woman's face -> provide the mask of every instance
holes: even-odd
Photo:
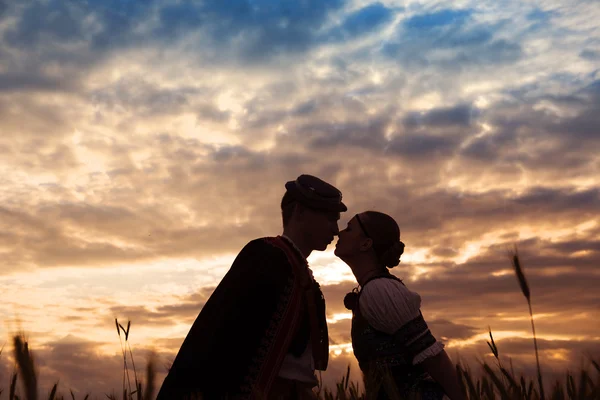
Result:
[[[348,223],[346,228],[339,232],[339,237],[335,249],[334,254],[342,259],[345,257],[353,255],[361,251],[361,246],[364,246],[366,240],[370,240],[365,235],[358,221],[353,217]]]

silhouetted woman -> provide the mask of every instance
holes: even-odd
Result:
[[[393,218],[380,212],[368,211],[351,218],[346,229],[340,232],[335,254],[350,266],[359,286],[345,297],[344,303],[353,313],[351,334],[354,353],[365,376],[365,383],[368,393],[378,392],[377,399],[409,398],[415,395],[423,399],[441,399],[444,393],[453,400],[464,399],[453,364],[444,350],[444,346],[433,337],[420,311],[421,297],[416,293],[411,291],[396,277],[387,270],[398,265],[405,246],[400,240],[400,229]]]

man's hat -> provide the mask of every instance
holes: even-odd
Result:
[[[285,186],[291,197],[300,203],[310,208],[327,211],[342,212],[348,211],[342,200],[342,194],[337,188],[322,180],[312,175],[301,175],[296,180],[287,182]]]

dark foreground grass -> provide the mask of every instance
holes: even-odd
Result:
[[[487,363],[481,363],[482,373],[481,378],[474,378],[472,371],[459,363],[456,367],[463,389],[468,399],[509,399],[538,400],[542,398],[537,386],[537,376],[533,377],[517,376],[503,367],[500,363],[493,366]],[[62,393],[65,389],[59,387],[59,382],[55,383],[47,397],[39,397],[37,385],[37,375],[32,355],[27,343],[21,334],[12,338],[16,363],[16,369],[9,379],[8,390],[0,389],[0,399],[19,400],[92,400],[91,393],[76,398],[73,392],[67,389],[67,394]],[[600,400],[600,360],[590,360],[591,370],[582,369],[577,375],[565,371],[563,380],[554,382],[551,392],[546,395],[548,399],[557,400],[567,399],[574,400]],[[124,387],[118,395],[113,391],[109,393],[95,394],[93,399],[128,400],[150,400],[155,398],[155,361],[150,358],[143,378],[138,378],[137,371],[130,383],[126,380],[129,368],[125,371]],[[321,400],[370,400],[374,398],[371,393],[366,393],[361,388],[372,386],[361,382],[350,382],[350,367],[348,366],[347,373],[341,377],[334,387],[324,387],[320,384],[317,389],[317,397]],[[494,356],[498,351],[494,343]]]
[[[516,249],[510,258],[519,284],[528,305],[531,321],[537,372],[536,377],[517,376],[502,365],[499,355],[499,350],[494,340],[491,328],[489,347],[496,360],[495,366],[482,361],[480,373],[476,379],[471,370],[459,363],[455,366],[466,397],[471,400],[547,400],[600,400],[600,360],[590,359],[589,369],[582,368],[578,373],[564,372],[562,380],[557,380],[552,384],[550,393],[545,392],[538,354],[538,349],[531,302],[532,296]],[[40,397],[38,391],[38,378],[33,357],[24,334],[16,334],[12,339],[15,369],[8,382],[8,390],[3,389],[0,381],[0,399],[17,400],[91,400],[90,393],[77,398],[71,390],[65,395],[59,386],[59,382],[55,383],[47,397]],[[93,399],[128,400],[155,400],[155,379],[156,363],[152,354],[147,364],[144,378],[138,377],[129,340],[130,320],[126,328],[115,319],[115,323],[121,346],[123,357],[123,367],[122,388],[118,395],[113,392],[94,395]],[[370,382],[350,382],[350,366],[346,372],[332,388],[324,387],[320,383],[316,391],[319,400],[374,400],[374,393],[365,392],[362,388],[378,388]],[[0,350],[0,357],[4,349]],[[133,371],[132,377],[129,370]]]

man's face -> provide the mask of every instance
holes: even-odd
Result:
[[[339,232],[338,225],[338,221],[340,218],[340,212],[323,211],[304,208],[303,223],[306,238],[315,250],[324,251],[334,238]]]

